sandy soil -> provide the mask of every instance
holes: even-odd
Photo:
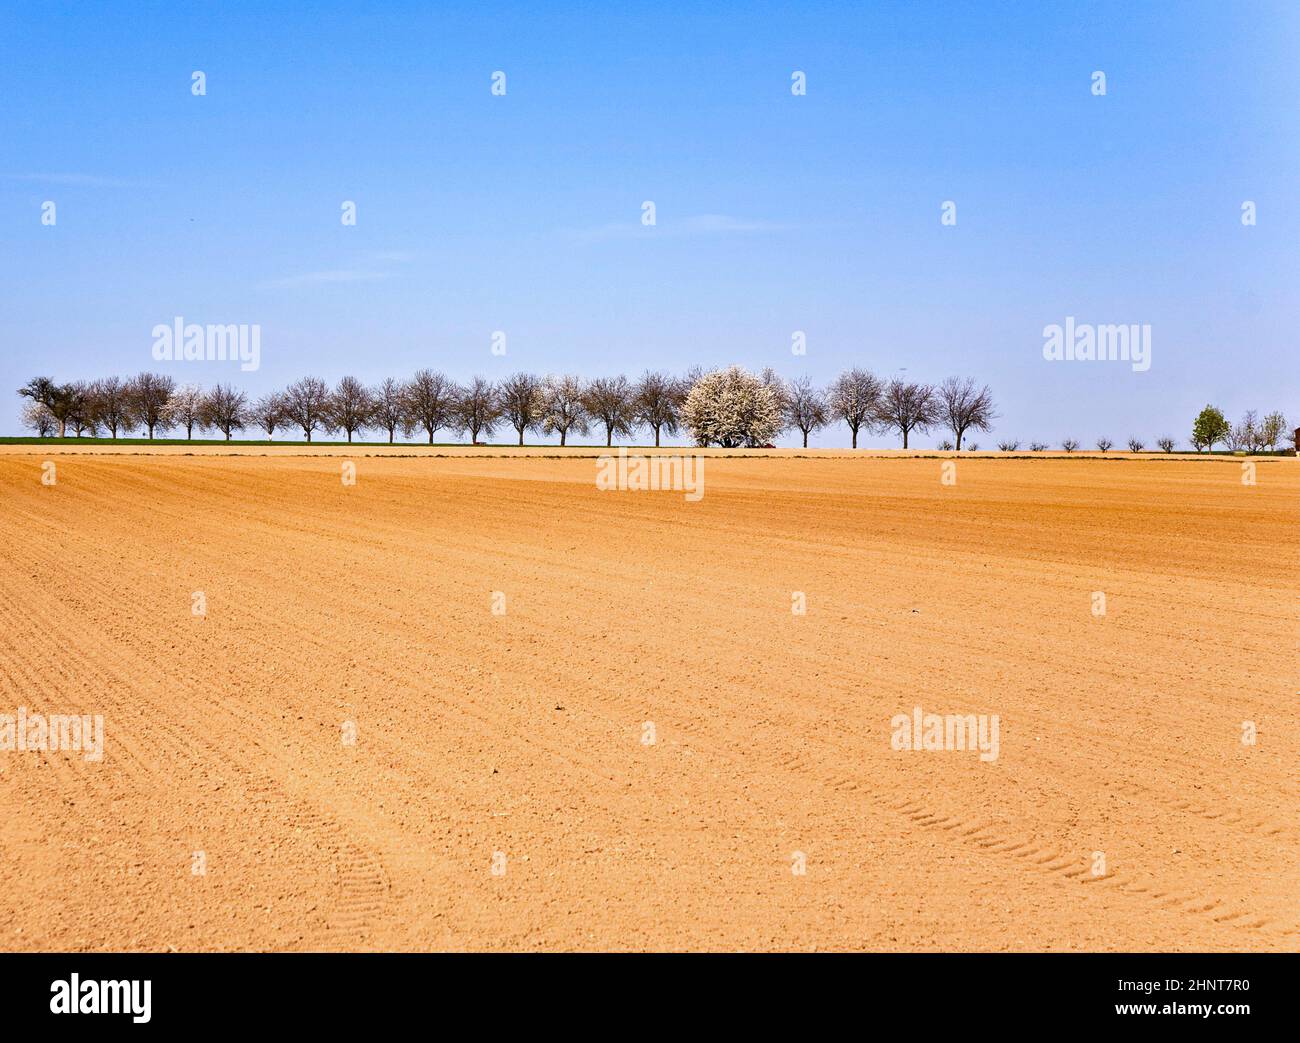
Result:
[[[1251,487],[1236,460],[959,460],[956,485],[942,485],[940,460],[836,455],[709,460],[703,501],[671,492],[598,492],[592,459],[355,457],[357,485],[342,484],[339,459],[325,455],[88,455],[10,447],[0,461],[0,712],[103,714],[106,739],[102,763],[73,752],[0,751],[0,928],[4,949],[919,949],[1292,950],[1300,947],[1299,472],[1295,460],[1261,460]],[[891,717],[924,711],[1000,716],[999,754],[891,749]],[[40,483],[45,459],[57,462],[57,485]],[[792,614],[792,592],[806,595],[807,615]],[[1255,745],[1242,743],[1244,720],[1258,725]],[[1093,592],[1106,593],[1106,615],[1093,615]]]

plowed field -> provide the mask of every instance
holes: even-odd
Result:
[[[1300,948],[1300,476],[1295,460],[1259,460],[1256,485],[1243,485],[1239,460],[960,459],[954,484],[942,483],[940,459],[811,453],[709,459],[700,502],[673,491],[598,491],[591,457],[320,453],[82,455],[22,446],[0,456],[0,713],[103,715],[103,757],[34,748],[0,750],[0,948],[62,950],[542,949],[1273,950]],[[923,713],[998,716],[998,751],[893,749],[893,717]],[[356,463],[356,485],[343,484],[339,454]],[[43,461],[56,463],[55,484],[41,484]]]

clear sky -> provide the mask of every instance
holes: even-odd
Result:
[[[19,386],[38,373],[67,380],[162,367],[182,381],[234,380],[256,394],[306,374],[374,380],[432,366],[459,378],[522,370],[597,374],[735,363],[825,381],[850,364],[926,381],[970,374],[992,385],[1001,415],[993,441],[1174,435],[1185,441],[1196,410],[1212,400],[1234,419],[1248,407],[1300,417],[1300,3],[706,3],[23,3],[0,6],[0,432],[19,433]],[[151,329],[178,316],[195,323],[259,323],[263,364],[251,374],[224,363],[155,364]],[[1043,327],[1070,317],[1088,324],[1151,324],[1152,364],[1045,361]],[[824,431],[815,444],[847,445],[846,429]],[[507,332],[505,357],[489,352],[495,330]],[[807,333],[807,356],[790,353],[795,330]],[[343,201],[357,203],[357,225],[341,224]],[[791,94],[793,71],[806,73],[807,95]],[[941,225],[941,205],[956,202],[957,224]],[[1242,225],[1243,201],[1256,203],[1257,225]],[[193,71],[206,73],[206,96],[191,93]],[[656,226],[641,225],[645,200],[656,203]],[[490,93],[494,71],[506,73],[506,95]],[[56,203],[56,225],[41,224],[43,202]],[[1093,94],[1093,72],[1106,73],[1106,95]]]

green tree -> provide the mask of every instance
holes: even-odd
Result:
[[[1195,419],[1192,432],[1191,441],[1198,452],[1208,449],[1212,449],[1213,445],[1226,439],[1230,433],[1231,427],[1221,411],[1208,404]]]

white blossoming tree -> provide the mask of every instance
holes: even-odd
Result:
[[[705,374],[696,381],[687,395],[682,411],[682,419],[696,443],[701,446],[715,445],[731,448],[743,446],[761,446],[770,442],[784,426],[780,397],[774,388],[740,367],[734,366]]]

